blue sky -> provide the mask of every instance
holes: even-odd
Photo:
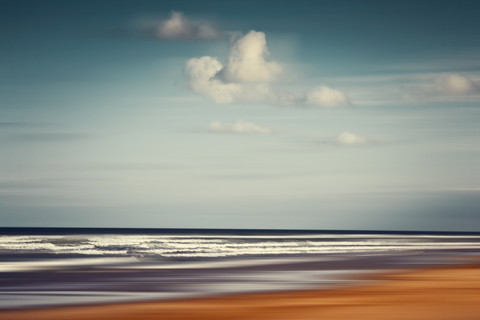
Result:
[[[0,160],[0,225],[5,226],[148,227],[350,229],[479,231],[480,219],[480,20],[476,18],[479,6],[475,1],[299,1],[284,2],[262,1],[81,1],[3,1],[0,13],[0,138],[2,149]]]

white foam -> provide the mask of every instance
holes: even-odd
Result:
[[[314,254],[376,252],[447,249],[480,249],[480,236],[438,236],[410,235],[404,236],[384,235],[327,235],[275,236],[212,236],[142,235],[74,235],[70,236],[0,236],[0,251],[10,253],[31,253],[76,254],[94,256],[148,256],[153,255],[170,258],[181,257],[226,257],[247,255]],[[327,237],[335,237],[332,241],[322,240]]]

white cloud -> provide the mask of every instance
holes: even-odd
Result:
[[[348,98],[344,92],[324,86],[320,86],[315,88],[314,88],[307,92],[306,97],[306,103],[309,105],[315,105],[325,107],[335,107],[349,105],[350,103]]]
[[[242,37],[237,40],[232,46],[227,64],[223,72],[223,76],[227,82],[246,83],[259,83],[272,82],[282,72],[282,67],[275,61],[269,62],[265,59],[269,56],[269,52],[266,43],[265,33],[261,32],[257,32],[252,30]]]
[[[356,135],[352,133],[345,131],[335,137],[334,142],[337,144],[344,146],[361,146],[366,144],[370,142],[371,141],[367,138],[363,136]]]
[[[404,97],[408,100],[415,101],[459,101],[468,100],[467,98],[479,92],[480,86],[475,80],[467,76],[458,74],[451,73],[449,74],[444,74],[431,76],[423,81],[406,88]]]
[[[272,130],[266,127],[261,126],[257,124],[252,123],[241,120],[239,120],[234,123],[223,123],[219,121],[214,121],[209,124],[209,129],[214,132],[228,133],[247,134],[257,134],[268,135],[272,133]]]
[[[152,29],[154,36],[160,39],[169,40],[207,40],[218,39],[222,37],[222,33],[209,24],[205,22],[193,21],[184,16],[181,12],[177,12],[173,11],[170,18],[155,24]]]
[[[330,79],[339,84],[349,92],[349,96],[354,100],[356,105],[404,105],[406,101],[412,103],[445,102],[480,102],[480,75],[472,72],[467,74],[447,73],[408,73],[405,72],[396,74],[387,74],[362,76],[343,76]]]
[[[464,76],[457,74],[447,74],[439,77],[437,81],[437,85],[436,89],[440,92],[448,94],[466,94],[471,93],[475,90],[475,86],[472,80]]]
[[[276,88],[273,84],[278,80],[283,70],[280,64],[274,61],[268,61],[269,54],[264,33],[251,30],[245,35],[240,37],[233,42],[226,65],[224,65],[215,57],[206,56],[199,58],[193,58],[187,61],[185,67],[190,87],[193,92],[208,97],[217,103],[224,104],[236,102],[256,102],[274,105],[299,105],[328,107],[341,106],[350,104],[346,95],[341,91],[324,86],[317,87],[304,94],[298,94]]]
[[[217,74],[223,69],[223,65],[215,58],[207,56],[199,58],[194,58],[187,61],[186,66],[186,71],[189,77],[190,88],[197,93],[208,97],[219,103],[231,103],[236,100],[241,96],[243,89],[241,85],[233,83],[227,83],[217,78]]]

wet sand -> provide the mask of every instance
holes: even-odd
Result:
[[[86,319],[93,320],[115,319],[119,320],[130,319],[197,319],[223,320],[230,319],[290,319],[294,320],[313,319],[363,319],[434,320],[469,320],[480,319],[480,263],[467,265],[392,272],[388,274],[370,276],[368,280],[347,288],[266,293],[227,295],[214,297],[169,301],[125,303],[6,311],[0,311],[0,318],[5,320],[28,319],[51,320],[62,319]]]

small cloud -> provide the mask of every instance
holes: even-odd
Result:
[[[436,90],[439,92],[447,94],[468,94],[474,92],[476,89],[476,87],[472,80],[464,76],[457,74],[450,74],[441,76],[437,81]]]
[[[368,137],[355,134],[351,133],[347,131],[344,131],[335,136],[331,136],[322,138],[318,143],[347,147],[357,147],[375,144],[379,141]]]
[[[242,120],[238,120],[237,122],[233,123],[223,123],[219,121],[214,121],[210,123],[209,127],[210,131],[215,132],[225,133],[246,134],[254,134],[267,135],[272,134],[273,131],[269,128],[261,126],[257,124],[251,122],[247,122]]]
[[[343,132],[336,136],[333,142],[339,145],[346,146],[360,146],[365,145],[371,142],[367,137],[361,136],[345,131],[343,131]]]
[[[346,94],[341,91],[324,86],[319,86],[307,92],[306,97],[306,102],[308,105],[312,105],[324,107],[334,107],[350,105],[350,102]]]
[[[207,22],[201,21],[193,21],[180,12],[173,11],[169,19],[168,19],[153,23],[146,28],[148,34],[158,39],[173,41],[182,41],[205,40],[213,40],[223,38],[223,33],[218,30]]]
[[[462,100],[466,97],[479,92],[480,90],[480,85],[475,81],[469,77],[458,74],[444,74],[440,75],[436,75],[426,81],[407,87],[404,95],[407,100],[416,101],[455,101]]]
[[[225,104],[237,102],[249,102],[266,103],[271,105],[294,106],[316,106],[325,107],[342,106],[350,104],[346,94],[338,90],[323,86],[312,89],[305,94],[297,94],[275,88],[273,84],[278,81],[283,73],[283,68],[277,61],[268,61],[269,53],[265,33],[252,30],[246,34],[237,38],[232,44],[229,56],[225,66],[215,57],[207,56],[189,59],[184,65],[190,88],[194,92],[211,99],[220,104]]]

